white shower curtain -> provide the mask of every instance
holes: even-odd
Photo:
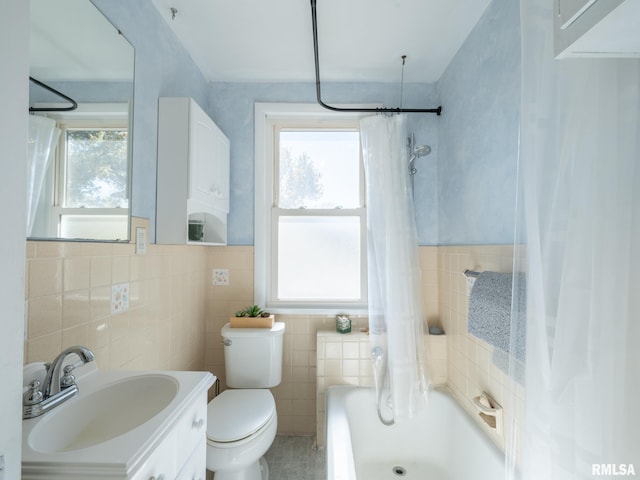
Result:
[[[420,284],[420,270],[417,234],[408,171],[406,117],[402,115],[386,116],[378,115],[362,119],[360,127],[365,169],[367,200],[369,321],[375,379],[379,402],[378,408],[382,420],[388,423],[415,415],[426,405],[428,385],[425,369]]]
[[[632,469],[640,476],[640,59],[553,59],[553,2],[549,0],[521,0],[522,34],[522,92],[520,170],[526,226],[528,267],[527,342],[524,408],[519,423],[512,423],[507,448],[513,465],[509,478],[557,480],[606,477]]]
[[[60,130],[56,128],[56,124],[54,120],[41,116],[29,115],[29,131],[27,157],[27,237],[32,236],[37,211],[45,175],[59,137]]]

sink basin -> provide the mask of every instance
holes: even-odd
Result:
[[[41,415],[22,421],[22,449],[21,476],[22,480],[86,479],[90,478],[113,479],[162,477],[155,469],[159,466],[168,469],[163,478],[175,478],[177,474],[174,453],[186,438],[198,438],[204,442],[203,422],[206,417],[206,392],[217,380],[210,372],[186,371],[138,371],[98,370],[95,361],[78,367],[74,371],[79,394]],[[33,380],[44,381],[45,365],[37,362],[25,365],[23,372],[23,391],[27,391]]]
[[[176,396],[179,390],[179,383],[172,376],[157,374],[129,377],[103,385],[93,391],[83,394],[82,385],[78,396],[46,414],[29,433],[28,446],[35,451],[43,453],[67,452],[87,448],[111,440],[124,434],[147,422],[168,406]]]

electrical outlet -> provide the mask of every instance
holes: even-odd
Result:
[[[212,277],[212,284],[215,286],[229,286],[229,269],[214,269]]]

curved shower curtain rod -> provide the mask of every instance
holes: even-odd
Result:
[[[423,109],[401,108],[342,108],[329,105],[323,102],[321,98],[321,87],[319,67],[318,39],[317,30],[316,0],[311,0],[311,7],[313,34],[315,68],[316,86],[316,91],[317,103],[321,106],[327,109],[338,112],[355,112],[390,113],[434,113],[440,116],[442,111],[442,106],[438,106],[437,108]]]
[[[71,111],[76,110],[78,106],[77,102],[68,96],[64,94],[44,83],[30,76],[29,80],[37,85],[58,96],[69,102],[71,105],[68,107],[51,107],[41,108],[29,107],[29,112],[44,112],[67,111]]]

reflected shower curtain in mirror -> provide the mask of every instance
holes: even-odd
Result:
[[[377,115],[362,119],[360,126],[366,180],[368,245],[368,293],[370,334],[375,382],[378,395],[378,409],[381,420],[386,423],[413,416],[421,411],[427,400],[428,381],[426,376],[420,289],[421,281],[417,234],[408,170],[406,119],[404,115],[385,116]]]
[[[524,410],[510,434],[511,478],[557,480],[603,478],[629,471],[630,465],[640,475],[640,60],[590,58],[555,60],[553,50],[553,2],[545,0],[522,0],[522,94],[520,168],[526,226],[528,267],[527,350],[525,371]]]
[[[29,115],[29,123],[27,159],[27,237],[32,236],[37,211],[43,186],[45,175],[57,143],[60,132],[56,127],[55,121],[45,117],[33,115]]]

